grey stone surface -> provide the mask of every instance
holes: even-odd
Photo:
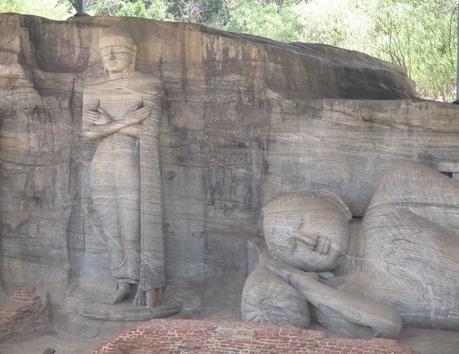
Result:
[[[280,325],[292,325],[302,327],[307,327],[310,323],[308,304],[299,292],[282,279],[268,270],[264,262],[258,264],[254,271],[250,274],[244,286],[241,303],[241,312],[243,320],[257,323],[272,323]]]
[[[272,119],[269,136],[269,152],[266,157],[268,167],[264,182],[264,204],[283,193],[306,190],[315,191],[325,189],[338,194],[350,208],[354,217],[362,217],[379,180],[387,169],[395,163],[406,161],[417,161],[434,168],[442,161],[456,161],[458,156],[454,152],[458,147],[459,117],[457,105],[445,104],[416,100],[359,100],[323,99],[285,106],[281,110],[283,119]],[[307,119],[300,119],[285,112],[302,110],[301,115]]]
[[[400,344],[410,347],[418,353],[423,354],[436,354],[440,353],[445,354],[456,354],[458,350],[457,349],[459,345],[459,337],[456,332],[451,331],[447,331],[423,329],[411,327],[406,327],[403,331],[399,340]]]
[[[222,32],[201,26],[126,18],[76,18],[63,22],[3,13],[0,17],[0,231],[0,269],[3,288],[8,290],[24,284],[50,290],[50,301],[55,318],[64,323],[70,310],[62,306],[78,288],[100,297],[109,294],[117,287],[110,268],[110,254],[105,241],[98,238],[83,209],[91,199],[90,166],[97,145],[84,142],[81,138],[85,86],[92,80],[104,80],[105,74],[98,41],[105,29],[131,36],[138,47],[135,70],[162,82],[161,113],[158,136],[167,283],[186,309],[205,307],[203,284],[231,275],[236,283],[248,275],[249,263],[247,239],[260,236],[260,211],[262,206],[279,195],[289,192],[326,189],[340,196],[355,216],[362,216],[381,176],[392,164],[403,161],[417,161],[435,168],[441,161],[457,161],[459,125],[457,106],[417,99],[412,83],[400,68],[359,53],[326,46],[299,43],[284,44],[256,37]]]
[[[347,251],[349,240],[349,228],[348,223],[352,218],[351,212],[341,199],[333,193],[326,191],[313,192],[300,192],[287,194],[272,201],[263,208],[263,228],[264,238],[270,253],[274,257],[299,269],[312,272],[314,271],[323,272],[334,270],[341,262]]]
[[[396,164],[386,172],[380,181],[364,218],[361,231],[361,241],[364,245],[363,260],[358,270],[359,274],[350,280],[345,286],[358,288],[361,293],[378,301],[385,303],[398,310],[405,323],[419,327],[455,330],[459,330],[459,266],[457,260],[459,252],[459,182],[423,165],[414,163]]]
[[[255,322],[268,322],[278,324],[290,324],[304,327],[309,324],[309,313],[303,309],[311,304],[315,311],[317,321],[329,331],[354,337],[369,337],[374,336],[397,337],[402,327],[401,319],[397,312],[382,303],[365,298],[353,289],[341,290],[345,278],[335,277],[331,271],[335,270],[344,259],[349,243],[349,230],[348,223],[352,218],[351,212],[340,198],[329,191],[290,193],[275,199],[266,205],[263,210],[263,230],[267,248],[260,241],[259,246],[261,260],[255,269],[249,276],[244,287],[241,302],[241,313],[244,320]]]
[[[458,297],[459,271],[456,260],[459,253],[459,183],[431,168],[414,162],[404,162],[391,167],[380,180],[364,218],[360,231],[358,259],[349,264],[343,275],[335,278],[326,276],[322,281],[331,288],[324,287],[306,273],[299,270],[328,270],[309,268],[307,262],[298,262],[302,257],[314,260],[313,265],[320,265],[323,255],[320,239],[333,234],[333,227],[341,220],[338,216],[327,212],[323,204],[317,201],[317,197],[308,198],[308,192],[296,193],[273,201],[265,208],[264,223],[265,238],[269,249],[282,263],[261,261],[249,277],[242,297],[242,314],[246,319],[251,320],[253,310],[243,306],[249,297],[262,299],[270,294],[257,286],[259,267],[267,268],[284,279],[317,308],[316,314],[318,322],[331,331],[346,335],[363,337],[382,332],[372,324],[347,319],[346,306],[352,307],[352,302],[357,300],[360,313],[359,320],[366,319],[369,313],[373,322],[376,313],[382,314],[386,311],[376,303],[383,304],[400,314],[404,324],[419,327],[452,330],[458,330]],[[390,315],[377,325],[384,326],[383,335],[393,336],[399,333],[386,326],[394,316]],[[292,243],[292,238],[301,238],[308,247],[298,250],[298,242]],[[438,169],[454,169],[451,163],[444,163]],[[376,302],[367,308],[362,296]],[[319,254],[318,259],[311,257],[311,250]],[[335,234],[342,237],[343,233],[335,230]],[[310,241],[312,236],[316,236],[319,240]],[[270,322],[276,322],[276,317],[271,317]],[[335,249],[347,249],[341,245]],[[274,281],[271,286],[276,288]]]

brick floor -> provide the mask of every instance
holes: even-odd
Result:
[[[48,327],[49,322],[47,309],[43,304],[39,296],[34,295],[33,291],[28,289],[18,289],[13,294],[7,303],[0,305],[0,341],[2,341],[20,335],[40,334],[45,332]]]
[[[410,349],[400,346],[395,340],[381,339],[362,340],[328,337],[324,331],[307,330],[295,327],[284,327],[233,321],[207,321],[195,320],[163,319],[149,321],[139,327],[127,330],[123,332],[95,350],[92,354],[129,354],[179,353],[293,353],[341,354],[345,353],[362,354],[411,354],[415,352]]]

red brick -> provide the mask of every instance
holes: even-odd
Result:
[[[14,292],[9,301],[5,304],[0,305],[0,341],[18,335],[41,334],[47,331],[49,321],[46,307],[42,303],[40,297],[33,294],[33,290],[25,289],[19,289]]]
[[[332,354],[353,353],[410,354],[414,351],[399,346],[396,341],[380,339],[368,340],[337,339],[328,337],[325,332],[308,330],[291,327],[282,327],[264,324],[254,324],[235,321],[206,321],[169,319],[171,320],[155,320],[148,322],[134,330],[124,332],[114,339],[95,350],[92,354],[110,354],[121,348],[132,353],[154,353],[165,352],[178,353],[182,350],[186,350],[190,353],[200,353],[204,352],[219,353],[299,353],[327,353]],[[252,330],[256,332],[256,336],[253,338],[219,335],[215,329],[220,326]]]

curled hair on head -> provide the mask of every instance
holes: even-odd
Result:
[[[127,35],[111,33],[104,33],[106,34],[102,34],[99,40],[99,48],[109,47],[112,46],[117,45],[126,47],[130,49],[130,50],[134,52],[138,49],[133,38]]]
[[[321,198],[330,202],[339,208],[343,213],[348,221],[352,220],[352,213],[348,207],[341,198],[334,193],[326,190],[322,190],[317,192],[317,193]]]
[[[283,209],[289,206],[291,202],[295,200],[308,199],[320,199],[317,193],[306,191],[302,191],[298,192],[291,192],[277,197],[266,204],[263,208],[263,213],[265,214],[278,211]]]
[[[341,198],[335,194],[329,191],[323,190],[316,192],[304,191],[288,193],[276,198],[264,206],[263,210],[263,214],[266,215],[272,213],[289,210],[290,204],[295,201],[316,199],[326,201],[332,204],[340,210],[341,210],[349,222],[352,218],[352,214],[350,210]]]

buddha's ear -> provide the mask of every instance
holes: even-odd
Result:
[[[348,221],[352,220],[352,214],[349,208],[348,207],[341,198],[332,192],[326,190],[323,190],[316,192],[323,200],[326,200],[330,202],[339,208],[344,214],[347,220]]]

